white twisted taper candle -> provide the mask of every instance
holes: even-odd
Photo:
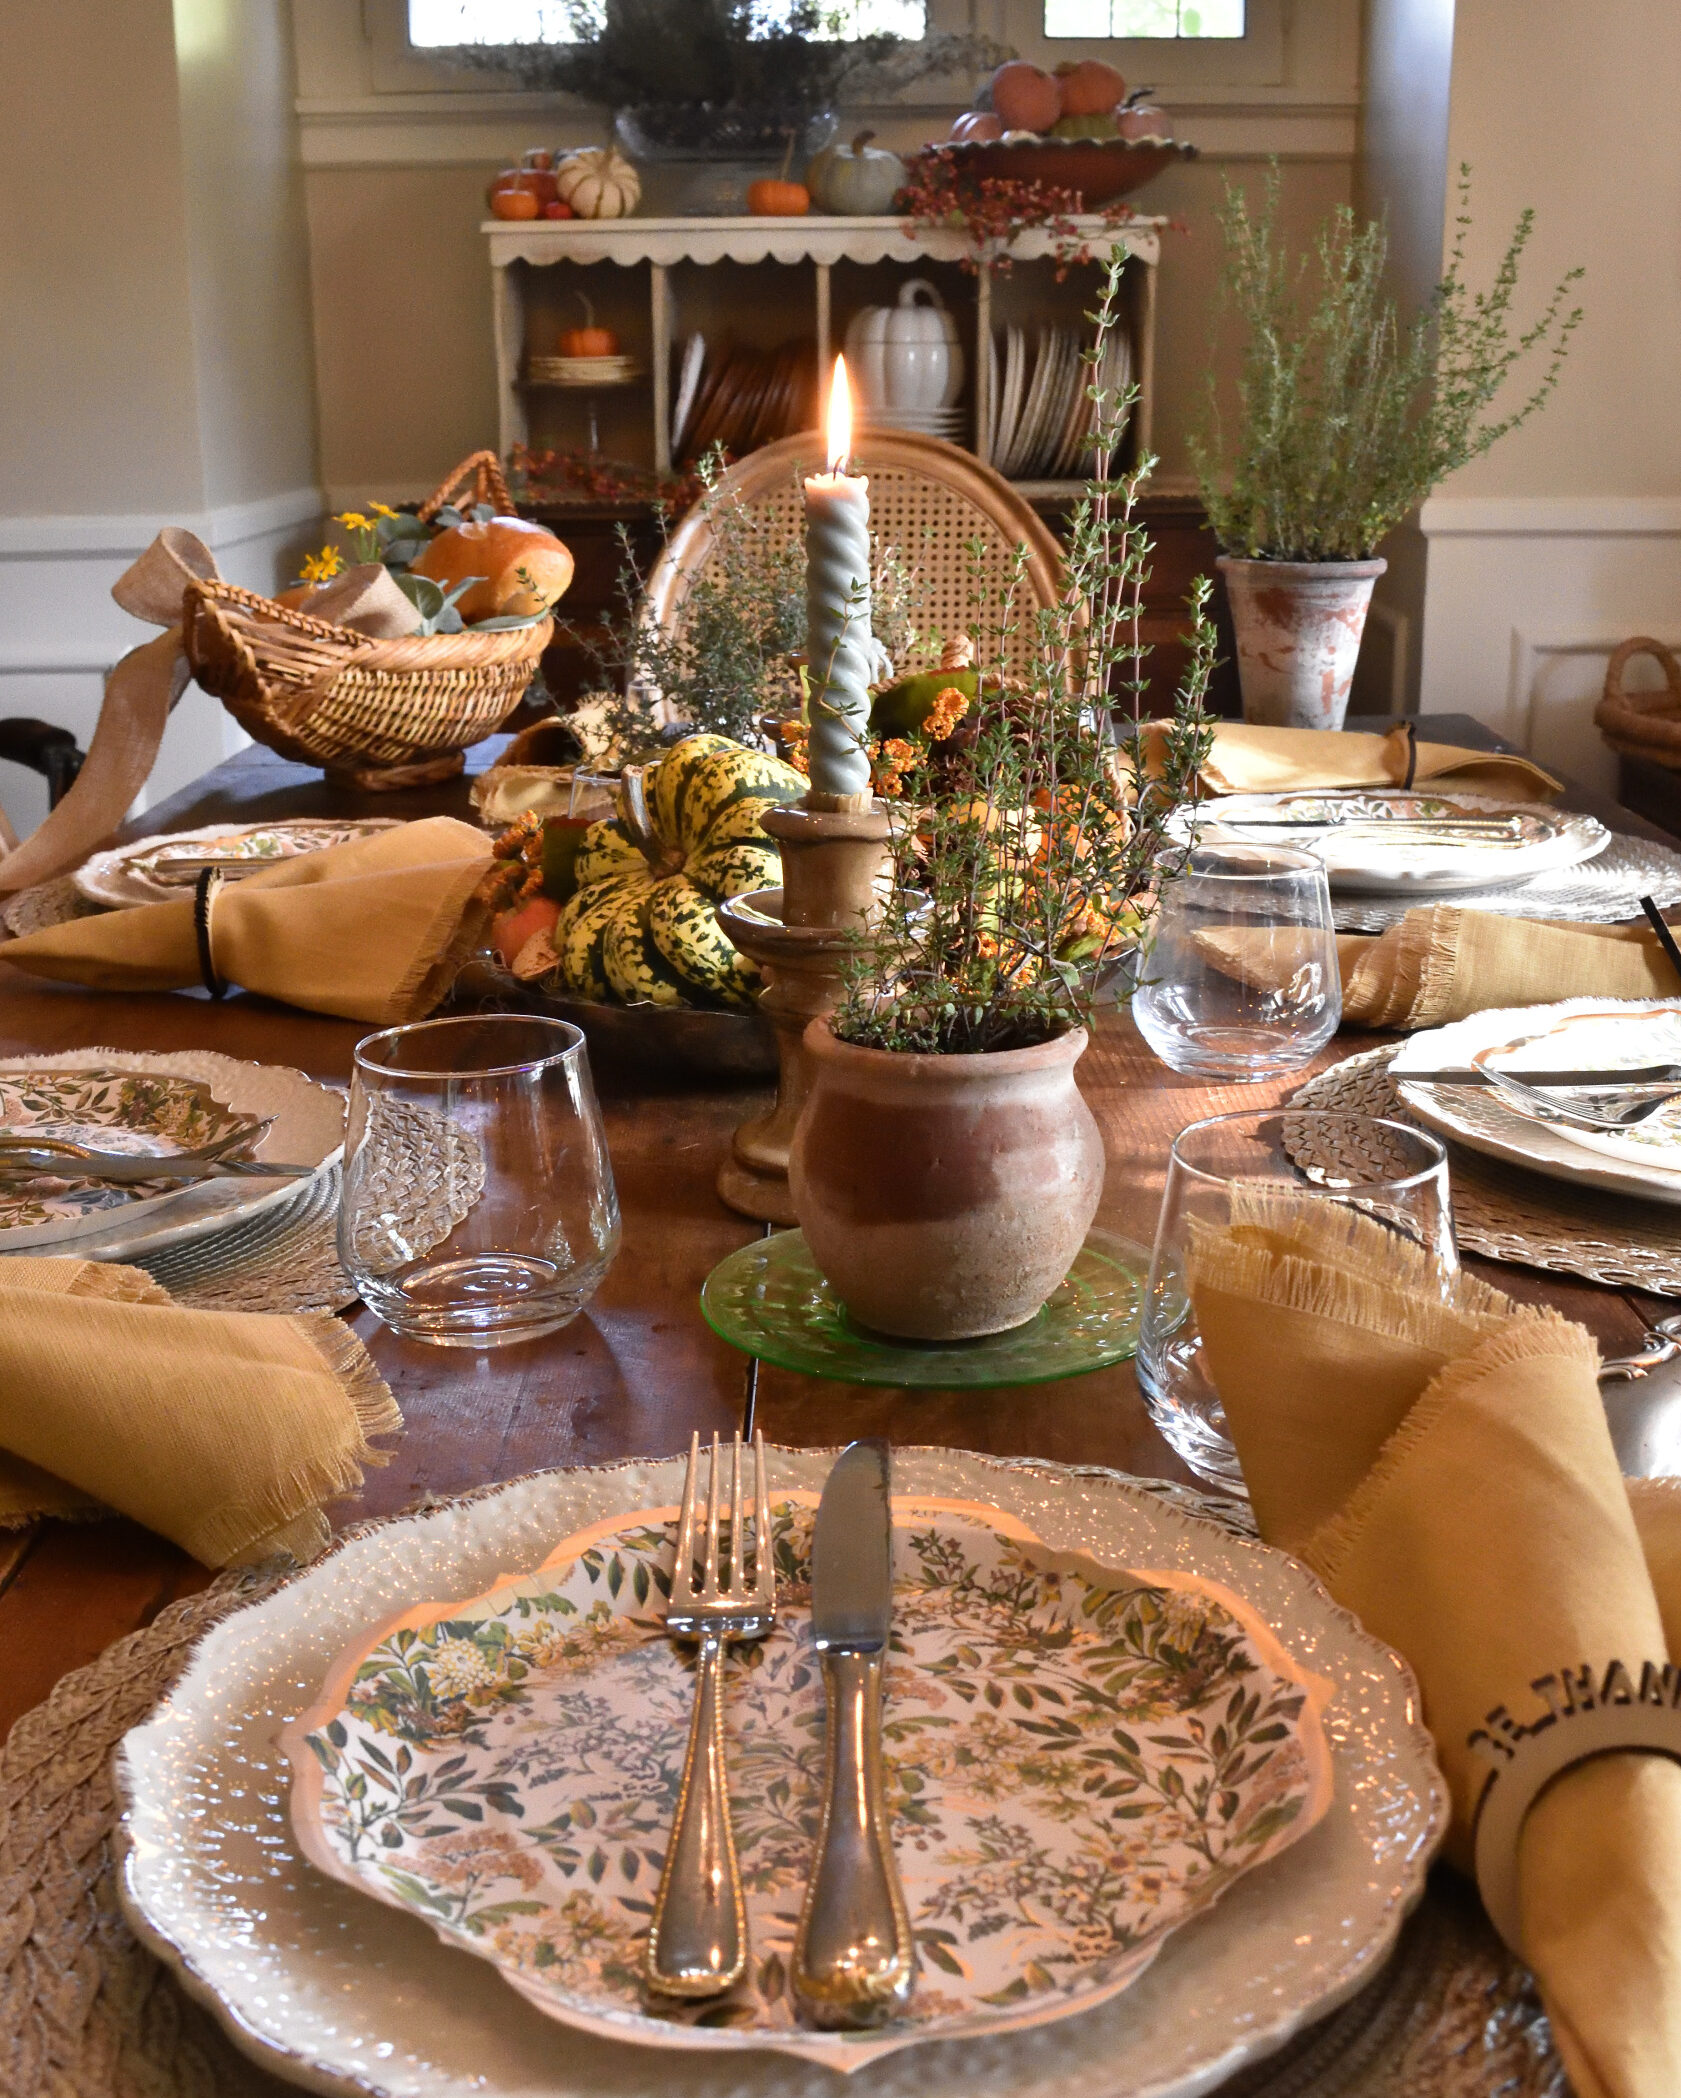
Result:
[[[867,481],[835,473],[806,481],[807,652],[810,699],[809,763],[813,791],[836,797],[866,795],[870,790],[871,770],[867,748],[872,668],[870,570]]]

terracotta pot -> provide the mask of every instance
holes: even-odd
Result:
[[[1313,729],[1342,728],[1372,589],[1388,564],[1382,559],[1300,563],[1219,556],[1217,565],[1224,576],[1233,617],[1245,722]]]
[[[1074,1067],[1088,1040],[1083,1029],[1033,1047],[985,1054],[904,1055],[840,1042],[819,1019],[804,1037],[815,1080],[795,1131],[788,1165],[794,1208],[817,1264],[860,1324],[898,1339],[953,1340],[1008,1330],[1032,1318],[1069,1270],[1096,1212],[1105,1163],[1097,1125],[1074,1083]]]

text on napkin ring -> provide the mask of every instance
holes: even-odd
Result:
[[[1521,1721],[1501,1704],[1467,1738],[1467,1746],[1495,1765],[1477,1804],[1474,1826],[1474,1870],[1485,1908],[1504,1941],[1515,1952],[1520,1950],[1517,1858],[1519,1835],[1529,1809],[1554,1778],[1591,1759],[1620,1752],[1657,1754],[1681,1762],[1681,1670],[1671,1663],[1644,1662],[1637,1681],[1622,1661],[1613,1659],[1600,1676],[1588,1663],[1536,1679],[1531,1685],[1543,1707],[1537,1716]]]
[[[217,971],[214,963],[212,940],[212,920],[215,901],[224,879],[219,868],[207,867],[198,874],[194,890],[194,927],[201,978],[211,997],[217,1001],[227,996],[228,984]]]

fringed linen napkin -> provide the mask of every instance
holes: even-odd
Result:
[[[17,1256],[0,1261],[0,1529],[43,1515],[81,1517],[119,1511],[170,1538],[207,1566],[243,1564],[283,1551],[306,1560],[324,1548],[330,1536],[322,1504],[357,1490],[365,1467],[390,1461],[369,1439],[401,1430],[403,1419],[387,1386],[351,1329],[333,1317],[230,1314],[182,1307],[141,1270],[72,1259]]]
[[[1409,784],[1457,787],[1497,798],[1525,801],[1546,800],[1561,790],[1561,783],[1522,756],[1423,742],[1413,744],[1403,724],[1386,734],[1282,728],[1231,722],[1214,723],[1213,746],[1198,775],[1204,791],[1212,795],[1343,788],[1392,788]],[[1151,772],[1159,771],[1170,723],[1154,722],[1144,725],[1147,759]]]
[[[481,939],[492,909],[486,881],[494,866],[487,835],[448,816],[407,823],[265,869],[219,891],[209,914],[208,939],[214,973],[223,980],[306,1009],[381,1025],[402,1024],[432,1011]],[[193,898],[182,899],[72,921],[5,944],[0,958],[32,973],[104,991],[171,990],[201,982],[203,969]]]
[[[1577,996],[1639,1001],[1681,993],[1681,983],[1649,928],[1510,918],[1441,904],[1415,909],[1376,938],[1343,934],[1336,943],[1343,982],[1345,1022],[1358,1026],[1412,1031],[1447,1024],[1479,1011],[1552,1003]]]
[[[1665,1659],[1665,1621],[1681,1632],[1681,1496],[1669,1482],[1647,1482],[1632,1507],[1605,1426],[1590,1335],[1549,1311],[1523,1309],[1469,1277],[1444,1294],[1424,1254],[1375,1222],[1335,1204],[1284,1194],[1254,1199],[1225,1226],[1200,1229],[1190,1249],[1190,1288],[1203,1341],[1265,1538],[1299,1554],[1341,1602],[1412,1662],[1453,1796],[1450,1855],[1467,1864],[1474,1807],[1486,1772],[1466,1740],[1497,1704],[1521,1713],[1539,1704],[1533,1684],[1567,1666]],[[1681,1765],[1620,1753],[1569,1771],[1542,1795],[1523,1826],[1518,1864],[1522,1949],[1538,1977],[1577,2098],[1670,2098],[1681,2089]]]

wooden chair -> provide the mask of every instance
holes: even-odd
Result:
[[[999,474],[966,451],[938,439],[908,433],[865,429],[854,453],[854,470],[868,476],[872,531],[878,542],[894,546],[929,583],[927,621],[948,638],[973,625],[968,545],[979,538],[995,554],[1000,573],[1024,545],[1029,556],[1012,604],[1019,634],[1011,669],[1024,670],[1030,653],[1033,610],[1057,603],[1063,569],[1057,541],[1043,520]],[[804,534],[800,476],[824,470],[823,436],[814,430],[779,440],[752,453],[725,473],[717,489],[796,541]],[[681,625],[683,600],[712,557],[715,538],[703,503],[684,517],[648,578],[646,608],[669,631]]]

